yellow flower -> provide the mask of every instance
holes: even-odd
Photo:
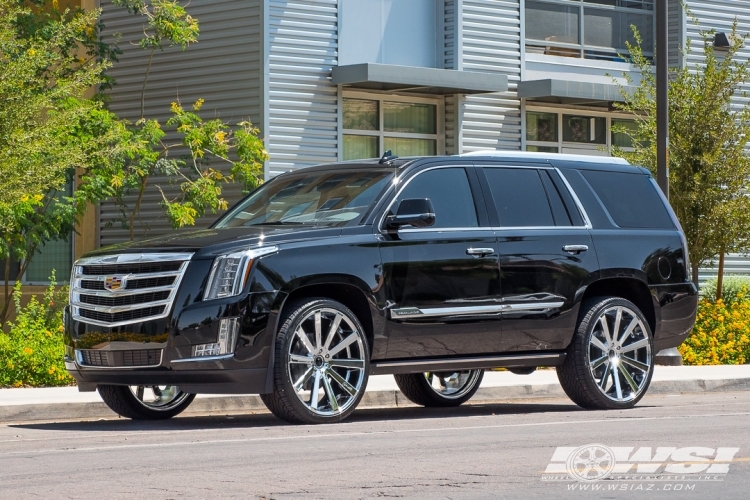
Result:
[[[21,201],[23,202],[27,202],[29,200],[29,196],[27,195],[22,195],[21,197]]]
[[[36,50],[34,49],[29,49],[28,51],[28,55],[32,57],[36,55]]]
[[[61,324],[58,328],[58,331],[62,333],[63,331],[64,333],[64,328]]]
[[[33,354],[33,350],[31,348],[27,347],[26,346],[23,350],[23,352],[28,355],[29,355]]]
[[[226,137],[226,133],[224,131],[220,131],[215,134],[215,138],[217,141],[218,142],[222,142],[224,141]]]
[[[59,6],[58,4],[58,0],[52,0],[52,5],[53,9],[58,10]]]

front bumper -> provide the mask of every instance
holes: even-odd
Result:
[[[65,315],[66,337],[66,368],[78,382],[80,391],[93,390],[99,385],[178,385],[183,391],[191,393],[260,394],[268,391],[272,381],[269,377],[275,321],[272,305],[277,296],[277,292],[259,292],[229,299],[189,304],[165,319],[109,328],[74,321],[69,314]],[[193,352],[194,345],[216,342],[220,320],[226,318],[241,318],[240,329],[233,354],[222,356],[194,358]]]

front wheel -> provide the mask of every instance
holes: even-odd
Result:
[[[341,303],[326,299],[309,299],[290,306],[291,313],[281,327],[277,338],[274,369],[274,393],[260,395],[268,409],[278,417],[288,422],[312,424],[334,422],[342,420],[352,413],[364,395],[369,373],[369,348],[365,332],[355,314]]]
[[[182,391],[176,386],[126,386],[102,385],[97,388],[105,404],[116,413],[123,417],[138,420],[162,420],[172,418],[186,409],[195,398],[195,394],[189,394]]]
[[[428,407],[453,407],[461,405],[472,397],[478,389],[483,378],[484,370],[469,370],[457,372],[429,372],[413,374],[401,374],[393,375],[401,391],[409,400],[416,404]]]
[[[653,337],[646,318],[634,304],[624,299],[613,297],[596,297],[585,302],[582,306],[581,318],[563,364],[557,368],[558,377],[565,392],[577,405],[587,409],[630,409],[644,396],[653,375]]]

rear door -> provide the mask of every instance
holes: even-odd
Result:
[[[577,317],[578,307],[577,301],[598,267],[591,236],[583,217],[563,180],[555,169],[545,166],[503,166],[485,165],[478,172],[497,239],[502,303],[504,305],[502,351],[563,350],[571,338]]]
[[[434,206],[436,221],[432,228],[404,228],[395,233],[382,233],[380,246],[383,266],[383,283],[388,311],[388,359],[448,356],[496,352],[500,345],[499,273],[495,234],[489,224],[481,187],[471,165],[429,168],[408,179],[391,206],[394,212],[402,199],[429,198]]]

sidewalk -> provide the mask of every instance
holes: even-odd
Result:
[[[76,387],[21,389],[0,389],[0,423],[42,420],[57,420],[107,418],[116,418],[115,414],[106,407],[97,392],[79,393]],[[750,365],[734,366],[710,366],[688,367],[657,366],[648,394],[671,394],[722,391],[750,391]],[[525,398],[552,397],[565,397],[554,370],[539,370],[529,375],[515,375],[509,372],[486,372],[481,387],[472,401],[494,401]],[[184,414],[215,414],[266,411],[258,396],[247,395],[199,395]],[[410,402],[401,395],[393,377],[388,375],[370,377],[365,396],[359,407],[378,407],[411,406]]]

